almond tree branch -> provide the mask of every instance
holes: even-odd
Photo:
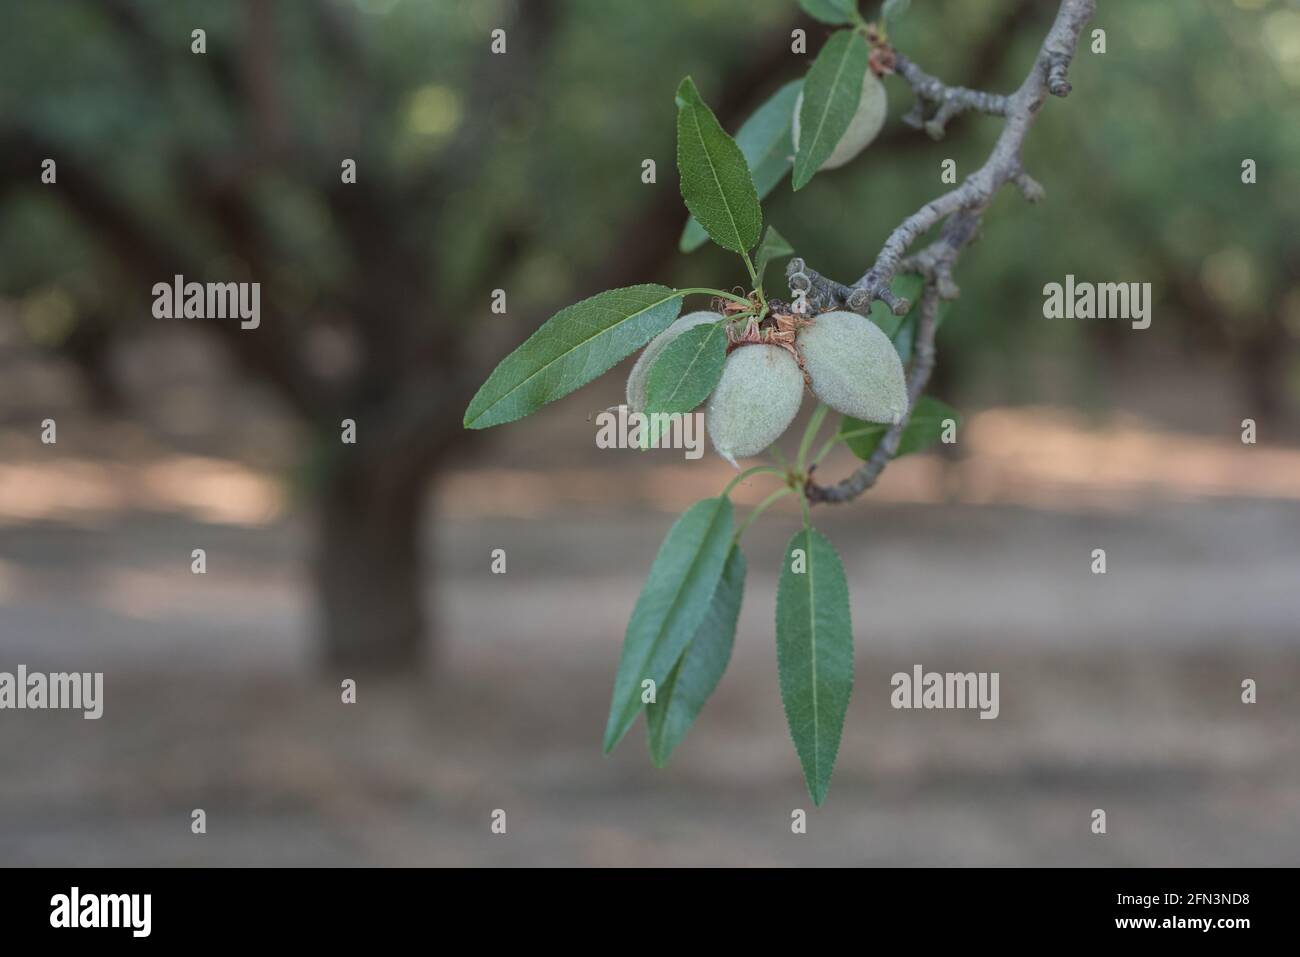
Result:
[[[934,140],[942,139],[946,125],[950,119],[969,110],[1005,117],[1008,107],[1008,97],[961,87],[948,86],[926,72],[905,56],[896,55],[894,69],[912,88],[915,98],[912,109],[902,117],[904,123],[916,129],[924,129]],[[930,104],[936,108],[929,121],[925,120],[925,111]]]
[[[1057,15],[1025,80],[1015,92],[1003,98],[945,85],[899,55],[895,63],[921,100],[939,103],[931,135],[956,114],[972,108],[1004,117],[1004,127],[986,162],[956,188],[927,203],[905,219],[888,236],[871,268],[850,287],[818,274],[801,259],[792,259],[787,268],[793,294],[802,288],[813,312],[845,306],[866,316],[875,300],[880,299],[896,314],[905,314],[910,304],[891,293],[890,282],[902,269],[919,272],[926,279],[921,306],[930,301],[928,324],[923,310],[918,325],[914,361],[908,377],[910,405],[914,405],[933,366],[934,310],[939,298],[952,299],[959,293],[951,274],[962,249],[975,238],[988,204],[1004,184],[1012,183],[1031,201],[1041,200],[1044,190],[1022,167],[1021,151],[1027,134],[1048,95],[1064,96],[1069,93],[1068,70],[1083,28],[1095,11],[1096,0],[1061,0]],[[852,500],[872,485],[892,455],[911,413],[892,427],[875,453],[848,478],[833,486],[825,487],[808,480],[808,501],[842,502]],[[914,242],[940,223],[944,224],[938,239],[916,254],[906,257]]]

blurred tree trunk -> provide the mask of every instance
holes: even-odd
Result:
[[[307,4],[322,58],[348,78],[355,129],[343,129],[326,145],[294,125],[293,91],[282,90],[275,4],[246,0],[247,43],[214,46],[198,61],[160,32],[138,0],[96,0],[96,5],[129,48],[142,82],[159,88],[201,69],[246,134],[230,152],[209,153],[178,141],[166,161],[189,220],[206,241],[178,242],[173,225],[155,222],[149,210],[115,188],[92,143],[80,150],[47,138],[39,129],[0,116],[0,190],[31,183],[43,157],[59,156],[58,189],[47,194],[68,207],[113,256],[113,265],[131,291],[177,275],[206,280],[213,262],[238,261],[262,288],[263,322],[253,334],[228,321],[202,323],[250,378],[268,386],[294,417],[312,430],[328,424],[327,463],[313,485],[311,573],[319,631],[318,658],[330,672],[407,671],[429,655],[435,617],[422,600],[430,575],[419,545],[429,484],[451,452],[467,441],[460,414],[494,363],[520,338],[518,326],[484,331],[458,319],[482,309],[485,290],[504,284],[526,253],[546,238],[526,216],[505,216],[470,280],[458,275],[459,285],[475,291],[473,303],[446,303],[442,267],[433,240],[446,199],[468,188],[504,130],[527,127],[533,119],[528,101],[518,95],[541,71],[565,8],[554,0],[517,3],[510,57],[484,57],[466,84],[469,122],[440,154],[414,171],[397,170],[382,149],[392,122],[377,106],[406,102],[400,81],[375,68],[353,12],[331,3]],[[272,226],[257,186],[288,181],[312,191],[352,265],[346,274],[315,283],[310,305],[284,274],[291,248]],[[647,203],[587,280],[589,291],[664,279],[686,215],[676,203]],[[719,94],[718,115],[731,130],[765,96],[788,59],[789,32],[799,12],[792,4],[787,21],[773,27]],[[356,352],[357,368],[336,378],[313,366],[303,346],[316,323],[335,320]],[[321,155],[358,157],[363,176],[347,184]],[[356,418],[361,432],[357,444],[340,447],[336,424],[344,417]],[[546,314],[541,308],[522,327],[529,330]]]
[[[313,555],[315,585],[321,632],[321,656],[329,670],[397,671],[417,666],[426,653],[428,641],[426,610],[421,592],[424,573],[420,540],[426,502],[428,469],[418,461],[389,455],[337,462],[325,478],[317,506],[317,537]]]

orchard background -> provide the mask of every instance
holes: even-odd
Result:
[[[6,3],[0,25],[0,652],[6,665],[106,671],[106,718],[8,713],[0,723],[0,863],[98,863],[1285,863],[1300,846],[1300,747],[1295,743],[1300,502],[1300,9],[1284,0],[1100,5],[1108,52],[1079,48],[1069,101],[1049,103],[1027,143],[1027,165],[1048,192],[1033,209],[1007,190],[964,258],[931,390],[966,416],[957,449],[896,462],[867,497],[835,511],[830,529],[851,578],[858,670],[832,801],[793,842],[789,810],[807,805],[775,689],[771,615],[776,567],[796,516],[753,530],[751,581],[731,669],[667,772],[655,772],[633,748],[603,759],[597,741],[624,621],[671,516],[727,481],[720,459],[597,450],[589,416],[621,399],[613,375],[543,410],[529,426],[470,436],[460,426],[466,401],[496,359],[559,306],[616,284],[714,282],[727,255],[712,247],[680,255],[672,92],[688,72],[729,130],[809,61],[789,53],[790,29],[807,29],[811,57],[828,31],[785,2],[178,3]],[[858,276],[892,225],[937,192],[944,158],[966,172],[987,154],[997,123],[974,114],[955,119],[938,144],[897,121],[912,97],[894,77],[887,128],[859,162],[767,200],[765,215],[822,273]],[[1049,2],[915,0],[893,42],[947,82],[1004,92],[1018,83],[1055,9]],[[234,269],[263,283],[263,328],[149,316],[152,283]],[[917,662],[932,669],[1001,671],[1002,716],[891,710],[888,676]],[[1154,283],[1154,323],[1042,319],[1042,286],[1065,278]],[[1094,806],[1125,822],[1104,839],[1087,833]],[[339,704],[337,676],[358,678],[358,705]],[[358,420],[358,445],[337,444],[340,418]],[[1242,678],[1260,680],[1260,704],[1239,703]],[[189,834],[191,808],[208,810],[209,835]],[[492,809],[510,813],[508,836],[488,832]],[[1094,547],[1108,549],[1108,575],[1089,574]],[[43,418],[59,421],[58,445],[39,443]],[[42,158],[58,159],[58,184],[40,184]],[[190,574],[192,548],[207,549],[208,574]],[[495,27],[510,37],[505,57],[487,51]],[[1245,417],[1258,421],[1259,445],[1239,441]],[[357,184],[340,184],[342,159],[357,160]],[[508,573],[490,573],[494,547],[507,549]],[[190,30],[202,26],[209,52],[190,53]],[[507,315],[490,312],[494,288],[508,291]],[[1244,158],[1256,160],[1258,184],[1240,182]],[[658,182],[641,183],[643,159],[657,160]]]

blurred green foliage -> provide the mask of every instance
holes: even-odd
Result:
[[[1106,53],[1081,49],[1072,70],[1073,95],[1049,102],[1029,139],[1025,166],[1047,189],[1047,202],[1032,209],[1010,188],[997,198],[955,276],[964,293],[944,328],[940,349],[947,375],[991,381],[1005,398],[1029,398],[1028,360],[1055,355],[1085,383],[1100,348],[1195,348],[1294,356],[1300,321],[1300,8],[1290,0],[1147,0],[1104,4],[1091,26],[1106,30]],[[538,322],[557,306],[588,293],[611,248],[667,204],[686,216],[676,189],[673,90],[687,74],[716,107],[730,78],[797,24],[809,30],[809,56],[791,56],[743,97],[750,108],[805,69],[831,29],[800,16],[794,0],[572,0],[555,3],[550,34],[539,50],[512,31],[506,58],[488,54],[489,31],[513,22],[517,5],[500,0],[346,0],[331,6],[364,57],[364,75],[349,70],[321,39],[311,3],[273,3],[275,111],[319,159],[321,178],[337,180],[339,158],[356,154],[361,175],[416,179],[451,155],[470,132],[489,123],[485,140],[432,195],[433,208],[412,204],[395,228],[419,237],[440,298],[460,322],[487,319],[488,290],[499,285]],[[215,61],[189,53],[190,30],[202,26],[210,51],[249,44],[248,3],[124,1],[170,49],[168,69],[113,22],[98,0],[9,0],[0,10],[0,124],[29,128],[84,155],[159,235],[212,261],[228,254],[206,220],[193,215],[173,160],[179,150],[210,158],[236,152],[257,133],[211,72]],[[860,276],[895,223],[940,191],[940,163],[951,156],[964,177],[981,163],[1000,127],[997,119],[968,115],[950,124],[948,140],[935,143],[897,122],[912,100],[903,81],[891,79],[890,120],[880,142],[847,168],[818,177],[796,197],[784,182],[765,204],[765,216],[815,268],[845,280]],[[107,244],[36,187],[6,190],[0,226],[0,290],[66,327],[69,309],[114,308],[127,325],[147,322],[146,290],[121,277]],[[932,73],[958,84],[985,68],[988,88],[1006,92],[1023,79],[1055,5],[1012,0],[918,0],[891,32],[895,44]],[[351,256],[314,183],[297,180],[282,167],[262,174],[254,190],[260,221],[282,254],[276,266],[296,308],[307,309],[322,291],[358,281]],[[1152,281],[1156,297],[1155,325],[1146,333],[1041,319],[1042,286],[1067,274],[1098,281]],[[735,257],[708,246],[691,256],[665,257],[663,269],[638,281],[729,286],[743,282]],[[484,104],[477,89],[507,58],[536,55]],[[503,234],[523,245],[502,276],[497,257]],[[644,158],[658,161],[658,184],[639,181]],[[1258,163],[1258,185],[1241,184],[1241,162]],[[1027,7],[1012,33],[997,30],[1016,6]],[[1278,374],[1295,376],[1294,358]]]

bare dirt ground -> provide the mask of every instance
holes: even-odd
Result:
[[[653,507],[552,503],[533,517],[444,512],[428,534],[440,576],[429,583],[441,633],[429,672],[390,682],[360,677],[358,703],[349,706],[311,667],[311,610],[299,569],[307,535],[298,520],[220,521],[127,508],[89,517],[29,517],[0,526],[0,668],[105,670],[106,706],[99,722],[61,711],[0,713],[0,863],[8,865],[861,865],[1293,865],[1300,862],[1300,501],[1223,497],[1108,509],[986,504],[870,504],[837,513],[823,524],[849,567],[857,648],[857,684],[827,805],[811,808],[784,724],[775,675],[772,619],[776,568],[792,519],[757,525],[745,541],[751,568],[735,656],[722,685],[666,771],[652,768],[637,727],[609,758],[599,744],[624,623],[671,513]],[[892,710],[889,675],[919,663],[927,669],[1001,672],[1001,716],[990,722],[972,712]],[[209,574],[190,575],[189,549],[207,546]],[[488,549],[507,547],[508,574],[489,574]],[[1108,574],[1089,574],[1089,551],[1107,547]],[[1240,703],[1240,681],[1258,680],[1259,704]],[[808,834],[791,834],[792,809],[809,810]],[[1106,809],[1108,834],[1089,833],[1091,809]],[[190,834],[191,809],[206,810],[208,833]],[[507,811],[507,834],[489,832],[493,809]]]

